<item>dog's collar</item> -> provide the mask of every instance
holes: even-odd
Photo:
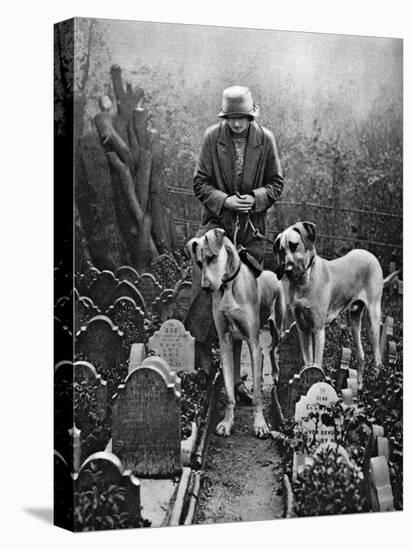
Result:
[[[226,284],[234,280],[237,276],[238,275],[241,268],[241,260],[240,260],[237,267],[233,272],[233,273],[228,276],[224,276],[222,279],[222,283],[220,288],[221,290],[225,288]]]
[[[311,267],[314,262],[315,257],[315,253],[311,258],[308,265],[305,269],[304,272],[307,272]]]

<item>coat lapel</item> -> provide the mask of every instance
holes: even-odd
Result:
[[[247,146],[245,156],[242,184],[243,192],[246,192],[254,188],[255,179],[258,173],[258,167],[263,149],[261,132],[258,126],[254,121],[250,125]]]
[[[223,176],[229,192],[234,192],[233,186],[234,172],[234,164],[235,160],[232,142],[230,135],[230,130],[226,122],[222,121],[217,146],[217,150],[219,162]]]

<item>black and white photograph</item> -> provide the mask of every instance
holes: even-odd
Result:
[[[72,0],[71,4],[17,0],[4,8],[1,39],[3,68],[2,106],[3,195],[2,228],[3,393],[1,398],[3,547],[24,548],[37,543],[46,548],[169,548],[318,548],[325,546],[341,549],[405,547],[410,525],[411,388],[409,327],[410,323],[409,258],[411,187],[411,46],[408,5],[399,0],[332,3],[325,0],[245,3],[153,0],[149,3]]]
[[[55,203],[55,282],[54,413],[55,523],[75,531],[222,523],[403,510],[403,264],[402,245],[403,155],[403,43],[402,39],[86,18],[75,18],[55,25],[55,186],[63,188]]]

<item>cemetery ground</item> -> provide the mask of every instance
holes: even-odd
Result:
[[[268,332],[260,333],[264,354],[263,392],[266,418],[272,429],[272,437],[262,440],[253,437],[252,407],[238,404],[232,436],[222,439],[213,432],[221,417],[224,398],[218,375],[213,386],[204,371],[196,369],[193,338],[181,324],[190,297],[188,275],[170,256],[159,260],[150,273],[141,275],[125,265],[116,272],[93,270],[77,278],[77,288],[56,300],[55,390],[56,394],[55,428],[56,522],[73,530],[88,530],[271,519],[285,517],[403,509],[402,326],[402,295],[396,288],[382,296],[384,366],[377,374],[370,360],[372,356],[366,326],[361,333],[366,356],[365,386],[359,393],[354,378],[354,345],[347,317],[343,315],[327,328],[323,370],[301,365],[298,346],[290,330],[279,347],[280,373],[280,399],[286,419],[285,425],[276,428],[271,403],[272,378],[268,350]],[[249,354],[244,343],[241,362],[251,376]],[[330,396],[325,410],[318,408],[324,394]],[[323,441],[333,444],[331,449],[318,449]],[[214,367],[219,373],[219,354],[215,353]],[[303,413],[305,403],[310,413],[309,419]],[[312,423],[316,417],[322,419],[315,427]],[[70,357],[75,340],[75,358]]]
[[[272,438],[258,439],[253,436],[253,407],[237,403],[234,426],[230,437],[222,438],[214,433],[215,425],[223,418],[225,397],[221,393],[221,399],[213,418],[206,462],[202,477],[200,499],[195,523],[214,523],[271,519],[283,517],[283,501],[280,480],[282,476],[281,459],[276,445]],[[263,393],[266,418],[271,417],[270,409],[272,382],[270,359],[267,352],[268,334],[266,330],[260,337],[264,352],[263,383]],[[250,359],[246,344],[244,342],[241,361],[248,373],[247,386],[251,387],[252,383],[251,376]]]

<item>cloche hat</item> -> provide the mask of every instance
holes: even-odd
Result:
[[[258,116],[259,112],[258,106],[253,103],[252,95],[248,87],[240,86],[232,86],[224,90],[222,101],[222,108],[217,116],[223,118],[232,115],[247,116],[254,118]]]

